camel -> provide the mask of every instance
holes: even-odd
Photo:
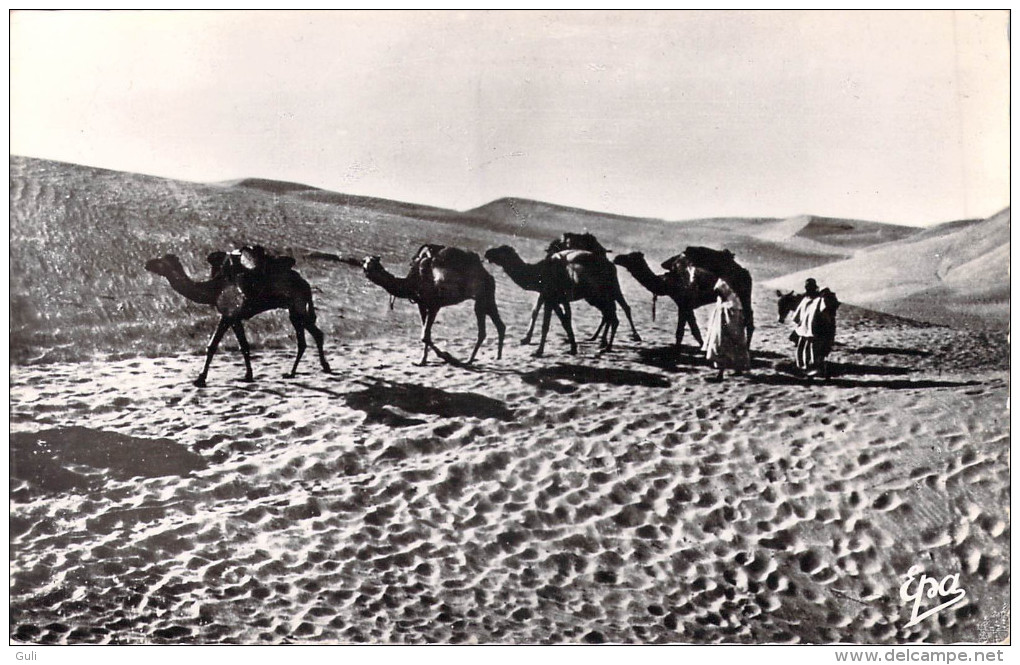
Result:
[[[648,265],[643,253],[635,252],[616,256],[614,263],[628,270],[639,283],[652,293],[654,297],[667,296],[674,300],[678,308],[678,317],[675,340],[677,351],[681,349],[685,329],[688,325],[700,348],[703,341],[694,313],[695,309],[715,302],[714,285],[721,275],[694,263],[683,254],[670,258],[662,264],[668,271],[663,274],[656,274]],[[753,332],[753,314],[750,301],[751,283],[749,272],[734,264],[720,267],[718,272],[726,272],[726,278],[742,302],[747,330],[748,346]],[[699,250],[715,251],[705,248],[688,248],[695,256]]]
[[[615,277],[615,268],[608,260],[607,254],[611,251],[602,246],[593,234],[587,232],[582,234],[566,232],[559,239],[551,241],[546,251],[547,257],[566,250],[584,250],[602,258],[610,266]],[[633,341],[641,341],[641,337],[637,331],[632,318],[631,309],[622,294],[617,279],[616,291],[619,295],[617,302],[623,310],[631,329],[631,337]],[[531,313],[529,328],[520,343],[526,345],[531,343],[538,316],[543,307],[543,299],[538,297]],[[592,341],[599,337],[603,330],[605,323],[604,318],[588,341]],[[570,303],[564,303],[560,305],[566,311],[566,315],[570,316]],[[540,290],[534,287],[526,290]]]
[[[423,352],[418,365],[426,366],[429,349],[433,349],[441,357],[450,357],[433,344],[431,331],[440,308],[457,304],[467,300],[474,300],[478,331],[477,340],[467,364],[473,362],[482,343],[486,337],[486,317],[491,318],[497,330],[498,339],[497,360],[501,359],[505,333],[505,326],[499,315],[495,297],[495,280],[485,269],[477,253],[439,245],[423,245],[412,260],[408,275],[402,278],[389,273],[383,266],[379,256],[366,257],[362,265],[365,276],[371,281],[385,289],[392,298],[405,298],[417,304],[421,319]]]
[[[244,381],[254,381],[249,346],[244,331],[243,322],[261,313],[275,309],[287,309],[297,336],[297,354],[291,370],[284,378],[293,378],[306,347],[305,331],[311,332],[317,346],[320,363],[324,372],[332,372],[323,351],[324,335],[316,325],[316,316],[310,285],[295,271],[288,268],[253,271],[240,268],[230,260],[231,256],[221,252],[213,252],[208,258],[213,274],[209,280],[196,282],[187,275],[178,257],[172,254],[149,260],[145,265],[146,270],[167,279],[173,289],[191,301],[215,307],[220,315],[220,321],[207,346],[205,364],[193,385],[204,388],[212,359],[224,334],[228,328],[233,330],[243,356],[246,371]],[[286,258],[285,264],[292,265],[293,259]]]
[[[752,299],[753,281],[749,271],[744,268],[735,261],[733,252],[727,249],[721,250],[698,246],[688,246],[682,253],[664,261],[660,266],[674,273],[686,273],[692,281],[696,280],[699,273],[702,273],[702,278],[709,282],[713,277],[723,279],[733,289],[741,303],[744,315],[747,343],[750,348],[754,327]]]
[[[592,252],[573,250],[557,252],[534,264],[525,263],[513,248],[505,245],[485,251],[486,260],[499,265],[518,286],[526,290],[539,292],[539,301],[543,308],[543,321],[538,348],[532,355],[537,358],[543,356],[551,315],[554,311],[566,331],[571,356],[577,353],[577,346],[572,327],[569,303],[576,300],[584,300],[600,311],[603,318],[600,328],[603,332],[600,346],[603,351],[610,351],[619,323],[615,310],[616,304],[621,297],[615,271],[606,269],[609,262]]]
[[[629,271],[638,282],[653,294],[653,297],[667,296],[673,299],[678,308],[678,317],[675,340],[677,351],[681,348],[685,327],[689,326],[692,334],[700,347],[704,342],[694,314],[696,308],[715,302],[716,297],[712,287],[715,283],[708,284],[708,280],[700,279],[693,282],[685,278],[685,273],[676,274],[669,272],[661,275],[654,273],[647,263],[642,252],[634,252],[629,254],[618,255],[613,262]],[[653,321],[654,319],[654,299],[653,301]]]

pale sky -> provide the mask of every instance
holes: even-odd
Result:
[[[621,214],[678,219],[720,216],[787,216],[807,213],[918,225],[993,214],[1009,204],[1009,66],[1007,11],[813,12],[151,12],[19,12],[11,14],[11,153],[201,182],[260,177],[299,182],[332,190],[465,210],[508,195]]]

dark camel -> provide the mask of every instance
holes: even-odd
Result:
[[[486,337],[486,317],[491,318],[497,330],[498,340],[497,359],[501,359],[505,332],[505,326],[500,317],[495,298],[495,280],[485,269],[478,254],[454,248],[437,245],[423,245],[412,260],[409,274],[403,278],[392,275],[384,268],[378,255],[366,258],[362,265],[366,278],[383,288],[394,298],[405,298],[417,304],[421,319],[423,352],[419,365],[426,366],[429,349],[434,349],[440,357],[450,357],[433,344],[431,332],[437,315],[441,308],[458,304],[466,300],[474,300],[478,331],[477,340],[468,362],[473,362],[482,343]]]
[[[716,280],[698,279],[692,282],[686,273],[676,273],[668,272],[660,275],[653,272],[647,263],[642,252],[634,252],[629,254],[618,255],[613,262],[629,271],[636,280],[656,297],[667,296],[674,300],[678,308],[678,316],[675,341],[677,350],[680,350],[686,326],[690,327],[692,334],[700,347],[703,341],[694,313],[697,308],[715,302],[716,296],[712,288]]]
[[[484,255],[487,260],[500,266],[520,288],[539,292],[539,301],[543,308],[543,323],[538,347],[532,355],[537,358],[543,356],[551,315],[554,311],[566,331],[571,354],[577,354],[577,346],[572,327],[569,302],[583,299],[601,312],[603,320],[600,324],[602,335],[600,346],[605,351],[610,351],[619,323],[615,309],[620,296],[618,279],[610,263],[592,252],[572,250],[555,253],[534,264],[525,263],[512,247],[502,246],[487,250]]]
[[[678,316],[675,339],[676,349],[680,351],[686,325],[690,327],[692,334],[700,347],[703,341],[694,313],[695,309],[716,302],[714,286],[719,276],[693,264],[681,255],[664,263],[670,267],[666,273],[656,274],[649,266],[642,252],[635,252],[616,256],[613,262],[629,271],[636,280],[656,297],[667,296],[674,300],[678,308]],[[750,306],[750,283],[745,286],[742,282],[739,288],[730,283],[744,304],[748,341],[753,330],[753,318]]]
[[[173,289],[191,301],[215,307],[221,317],[207,347],[205,365],[193,385],[204,387],[211,362],[221,340],[228,328],[233,330],[239,344],[245,364],[245,381],[253,381],[249,347],[243,327],[243,322],[261,313],[275,309],[287,309],[297,336],[298,351],[291,370],[284,378],[293,378],[306,347],[305,331],[311,332],[317,346],[320,363],[324,372],[332,372],[323,351],[324,335],[316,325],[316,316],[310,285],[296,272],[288,268],[263,271],[251,271],[235,265],[224,252],[214,252],[207,257],[212,267],[213,277],[206,281],[196,282],[187,275],[178,257],[171,254],[149,260],[145,265],[145,270],[166,278]]]
[[[688,246],[682,253],[664,261],[662,267],[675,274],[688,274],[692,280],[697,279],[697,270],[706,272],[711,276],[723,279],[734,291],[741,303],[744,315],[747,342],[750,347],[754,329],[752,299],[753,281],[749,271],[744,268],[735,261],[733,252],[726,249],[721,250],[700,246]]]
[[[608,255],[611,251],[604,247],[593,234],[587,232],[583,233],[564,232],[560,238],[551,242],[547,248],[546,253],[547,257],[560,252],[570,250],[579,250],[590,252],[610,266],[604,269],[611,271],[616,281],[615,292],[619,294],[617,301],[626,316],[631,332],[631,340],[640,342],[641,338],[633,322],[630,306],[624,298],[620,289],[615,267],[608,259]],[[532,312],[530,325],[522,344],[530,344],[538,314],[542,306],[541,297],[536,302]],[[603,330],[606,321],[603,319],[589,341],[595,340]]]

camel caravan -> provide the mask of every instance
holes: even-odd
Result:
[[[616,312],[618,304],[627,318],[632,341],[641,341],[616,273],[619,265],[652,294],[652,317],[654,322],[657,297],[668,296],[677,306],[675,349],[679,354],[686,327],[718,374],[705,380],[722,381],[726,370],[738,375],[750,370],[750,346],[754,329],[751,276],[730,251],[693,246],[661,263],[662,273],[654,272],[641,252],[617,255],[610,261],[609,251],[590,233],[566,233],[549,244],[545,256],[533,263],[526,262],[512,247],[504,245],[485,250],[484,261],[499,266],[518,287],[538,294],[522,344],[529,345],[540,314],[542,321],[534,357],[543,357],[553,314],[566,334],[569,355],[579,352],[572,321],[571,303],[583,300],[601,313],[601,321],[589,341],[598,340],[599,355],[611,351],[620,322]],[[207,347],[204,365],[193,385],[205,387],[211,361],[226,330],[234,331],[245,365],[244,381],[254,381],[244,322],[257,314],[276,309],[287,309],[297,337],[297,353],[287,378],[294,377],[307,345],[304,332],[312,333],[323,373],[332,371],[323,351],[324,335],[317,326],[311,288],[295,269],[295,258],[269,255],[261,246],[250,246],[229,252],[215,251],[208,256],[210,279],[197,282],[186,274],[178,257],[170,254],[146,262],[145,269],[168,280],[171,288],[191,301],[215,307],[221,317]],[[457,359],[435,346],[431,332],[440,309],[473,300],[477,326],[476,341],[467,363],[473,363],[487,335],[487,319],[491,319],[497,334],[496,360],[502,359],[506,327],[498,311],[495,280],[477,253],[443,245],[425,244],[412,256],[407,274],[402,277],[388,272],[377,255],[360,261],[340,260],[360,267],[365,277],[389,293],[391,309],[395,299],[406,299],[419,306],[422,352],[418,365],[426,366],[430,350],[446,362],[457,363]],[[813,279],[808,280],[803,294],[777,292],[780,324],[793,312],[797,367],[805,377],[828,377],[826,358],[833,346],[838,298],[828,289],[819,290]],[[707,337],[703,337],[693,311],[714,303]]]

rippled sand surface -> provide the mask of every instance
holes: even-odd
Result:
[[[36,643],[651,643],[990,642],[1005,639],[1009,577],[1007,374],[1002,353],[945,328],[873,325],[858,320],[833,356],[838,375],[828,384],[806,384],[788,372],[786,329],[764,327],[752,376],[707,384],[704,361],[647,343],[626,343],[600,357],[590,345],[571,358],[557,341],[543,360],[510,343],[501,362],[487,343],[473,369],[440,363],[413,367],[419,350],[406,336],[328,347],[336,375],[319,374],[310,361],[296,379],[281,379],[290,362],[289,351],[262,351],[255,359],[257,383],[243,384],[237,354],[218,355],[206,390],[189,385],[202,361],[197,355],[11,368],[11,633],[13,640]],[[939,577],[958,573],[966,600],[912,627],[898,588],[914,564]],[[470,340],[447,328],[449,351],[466,357]]]

